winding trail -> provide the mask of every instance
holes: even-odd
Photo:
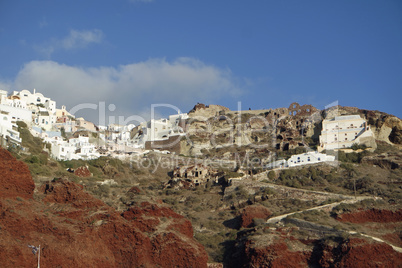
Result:
[[[358,234],[362,236],[367,237],[379,242],[385,243],[389,245],[396,251],[402,253],[402,248],[400,247],[395,246],[379,238],[368,235],[361,233],[360,233],[353,231],[348,231],[348,233],[353,234]]]
[[[380,199],[377,197],[358,196],[354,199],[350,199],[319,206],[303,210],[285,214],[273,217],[267,220],[266,223],[277,223],[289,216],[307,211],[318,210],[322,209],[327,208],[331,209],[342,203],[352,204],[366,199]],[[354,231],[344,231],[351,234],[355,234],[370,238],[376,241],[380,242],[385,243],[390,246],[396,251],[402,253],[402,248],[393,245],[388,242],[376,237]]]
[[[328,204],[322,205],[307,209],[290,213],[285,214],[273,217],[267,220],[266,223],[277,223],[283,219],[291,215],[292,215],[305,212],[305,211],[309,211],[318,210],[326,208],[330,209],[335,207],[342,203],[352,204],[366,199],[379,199],[375,197],[362,196],[358,196],[358,197],[351,199],[344,200]]]

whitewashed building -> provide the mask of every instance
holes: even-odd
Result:
[[[19,121],[23,121],[29,125],[31,125],[33,116],[32,115],[32,111],[29,110],[25,101],[21,100],[18,96],[13,98],[9,98],[8,96],[8,92],[4,90],[0,90],[0,111],[7,113],[11,118],[12,120]]]
[[[32,94],[30,91],[23,89],[25,90],[19,91],[21,92],[15,91],[13,91],[11,98],[13,98],[13,96],[18,96],[20,100],[24,101],[27,105],[33,104],[34,105],[39,106],[37,105],[42,106],[47,109],[50,113],[54,114],[56,111],[56,102],[50,99],[51,98],[44,97],[44,95],[40,93],[36,92],[36,89],[34,89]]]
[[[336,149],[349,148],[355,143],[360,145],[364,144],[368,147],[376,147],[374,135],[370,127],[365,120],[358,115],[348,115],[344,116],[337,116],[331,119],[327,119],[322,121],[322,129],[321,134],[319,138],[319,143],[318,151],[327,150],[332,150]]]
[[[292,155],[287,161],[287,165],[290,167],[298,166],[303,165],[310,164],[314,164],[322,162],[330,162],[335,161],[335,156],[328,155],[314,151],[312,152],[307,152],[302,154]]]
[[[305,165],[312,164],[314,164],[326,162],[331,162],[335,161],[335,156],[327,155],[316,151],[313,151],[304,153],[301,154],[293,155],[287,160],[278,160],[267,164],[266,168],[270,169],[277,168],[285,168]]]
[[[18,128],[17,126],[10,116],[5,112],[1,112],[0,115],[0,136],[5,140],[12,143],[19,145],[21,144],[21,139],[19,135]]]
[[[141,129],[136,135],[133,139],[134,146],[144,148],[146,141],[160,141],[169,139],[169,137],[174,136],[185,136],[186,134],[184,130],[181,126],[182,122],[188,118],[187,113],[180,113],[178,114],[169,116],[169,119],[164,118],[162,119],[152,119],[146,123],[139,126]]]
[[[60,143],[56,142],[52,143],[51,148],[51,157],[57,160],[64,160],[81,159],[85,160],[96,159],[100,157],[100,155],[97,151],[95,145],[91,144],[88,137],[79,136],[78,138],[74,138],[67,140],[69,141],[64,141]]]
[[[34,123],[47,131],[49,131],[53,129],[54,125],[56,122],[56,115],[45,108],[39,107],[38,106],[38,110],[35,115]]]
[[[31,111],[27,109],[16,107],[4,104],[0,104],[0,111],[5,112],[9,115],[12,120],[19,121],[24,121],[29,127],[32,123],[33,115]]]

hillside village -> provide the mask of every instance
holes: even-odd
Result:
[[[133,154],[142,154],[150,150],[160,150],[180,154],[179,146],[183,137],[191,131],[192,123],[200,116],[216,116],[220,122],[226,122],[231,111],[224,107],[216,106],[196,108],[190,114],[182,113],[171,115],[166,119],[152,119],[147,122],[143,122],[136,126],[132,124],[123,126],[115,124],[104,126],[97,126],[93,123],[69,113],[63,104],[60,109],[56,107],[56,102],[33,89],[32,94],[29,90],[14,91],[10,94],[5,90],[0,90],[0,111],[3,116],[0,122],[2,142],[8,142],[10,146],[18,146],[22,143],[17,130],[16,122],[21,121],[25,122],[33,136],[41,138],[44,143],[50,144],[50,157],[59,160],[81,159],[86,160],[98,158],[102,155],[124,156]],[[364,118],[359,115],[336,115],[332,118],[323,120],[317,151],[344,149],[349,148],[354,144],[361,145],[375,149],[376,145],[374,135]],[[267,164],[267,167],[288,167],[318,162],[335,161],[334,157],[323,154],[313,153],[307,145],[301,144],[307,148],[305,153],[293,156],[287,160],[282,159]],[[301,106],[294,102],[287,110],[281,109],[265,111],[264,117],[271,123],[287,117],[304,116],[314,117],[318,110],[310,105]],[[245,132],[254,128],[253,124],[254,117],[245,124]],[[233,144],[241,143],[242,129],[236,129],[238,133]],[[283,134],[279,134],[277,139],[283,139]],[[302,119],[299,124],[304,124]]]
[[[2,142],[7,143],[11,146],[21,146],[21,141],[17,128],[17,120],[26,123],[32,135],[41,138],[44,143],[50,144],[50,156],[57,160],[67,160],[80,159],[87,160],[99,158],[102,155],[120,155],[136,153],[143,153],[146,148],[150,148],[150,142],[167,140],[174,136],[181,136],[185,135],[182,127],[183,121],[188,118],[186,114],[171,115],[168,119],[153,119],[148,122],[144,122],[137,126],[131,124],[123,126],[115,124],[111,124],[107,126],[98,126],[82,118],[75,118],[75,116],[67,111],[64,105],[60,108],[56,108],[56,102],[38,92],[34,89],[32,94],[29,90],[15,91],[10,94],[6,91],[0,90],[0,111],[2,115],[2,119],[0,122]],[[132,131],[135,127],[138,133],[132,138]]]

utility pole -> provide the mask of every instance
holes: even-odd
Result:
[[[40,268],[40,259],[41,247],[39,244],[38,257],[38,268]]]

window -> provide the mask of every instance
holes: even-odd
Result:
[[[307,161],[310,161],[310,157],[308,157]]]

